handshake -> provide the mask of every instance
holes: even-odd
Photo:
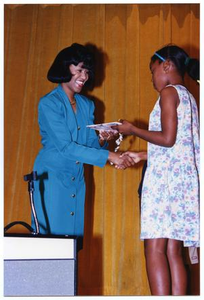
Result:
[[[109,162],[115,165],[115,168],[120,169],[125,169],[134,165],[142,160],[146,160],[147,158],[147,153],[145,152],[136,152],[126,151],[128,152],[120,153],[109,152],[109,156],[108,158]]]
[[[105,140],[110,140],[115,138],[115,136],[119,134],[119,138],[116,141],[117,146],[115,150],[115,152],[109,152],[108,160],[110,164],[115,166],[115,168],[120,169],[125,169],[134,165],[142,160],[146,160],[147,158],[147,153],[145,152],[133,152],[129,151],[122,153],[116,153],[119,148],[121,142],[123,138],[123,134],[129,135],[132,134],[133,129],[134,127],[132,124],[125,120],[119,120],[119,122],[105,123],[101,124],[90,125],[86,126],[96,130],[99,130],[99,142],[101,146],[103,145]]]

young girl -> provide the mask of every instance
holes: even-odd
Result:
[[[151,59],[150,66],[154,88],[160,93],[159,97],[150,116],[148,130],[141,129],[126,121],[122,121],[122,125],[117,127],[118,131],[126,135],[135,135],[147,141],[148,145],[147,154],[143,152],[138,153],[126,152],[137,162],[143,159],[147,159],[147,166],[142,189],[141,222],[141,237],[145,242],[145,252],[147,272],[152,295],[186,295],[187,277],[182,257],[182,244],[187,247],[192,246],[199,247],[199,132],[198,113],[196,101],[184,85],[184,76],[186,72],[195,80],[199,81],[199,62],[195,59],[191,59],[183,49],[173,45],[169,45],[154,53]]]

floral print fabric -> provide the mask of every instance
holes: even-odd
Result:
[[[178,92],[180,103],[177,109],[178,120],[177,129],[177,137],[174,146],[170,148],[158,146],[154,144],[148,143],[148,162],[144,180],[142,192],[141,213],[141,239],[164,238],[174,239],[183,241],[185,247],[194,246],[199,247],[199,156],[200,152],[199,141],[199,126],[197,106],[194,98],[184,86],[177,85],[173,86]],[[156,103],[154,109],[150,115],[149,126],[149,131],[160,131],[161,127],[160,114],[161,114],[160,105],[160,97]]]

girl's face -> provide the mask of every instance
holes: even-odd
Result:
[[[152,76],[152,80],[154,88],[159,92],[167,85],[167,79],[166,74],[164,68],[163,62],[161,63],[160,64],[158,60],[154,61],[156,62],[151,63],[150,68]]]
[[[69,66],[72,77],[70,81],[66,83],[67,86],[70,91],[70,92],[75,93],[80,93],[84,85],[89,78],[89,72],[87,69],[83,68],[83,62],[81,62],[76,66],[73,64],[72,64]]]

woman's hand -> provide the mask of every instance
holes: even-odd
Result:
[[[147,152],[135,152],[127,151],[128,152],[124,152],[122,155],[121,153],[121,157],[123,157],[127,156],[127,155],[133,159],[135,164],[141,161],[142,160],[147,160]]]
[[[117,135],[118,137],[118,131],[116,130],[111,130],[109,131],[100,131],[99,134],[99,142],[102,147],[104,143],[106,141],[108,141],[116,138]]]
[[[131,156],[127,155],[121,156],[121,154],[119,153],[109,152],[109,156],[108,158],[109,162],[113,163],[115,166],[115,168],[120,169],[127,169],[125,168],[130,167],[134,165],[135,164],[134,160]]]

